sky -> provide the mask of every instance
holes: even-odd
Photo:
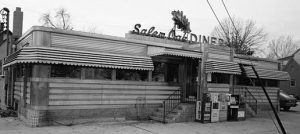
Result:
[[[142,24],[142,28],[148,29],[154,25],[158,31],[167,32],[173,27],[171,11],[176,10],[184,11],[183,12],[189,20],[192,32],[193,33],[203,35],[210,35],[214,27],[218,25],[217,21],[208,5],[206,0],[0,0],[0,8],[7,7],[12,13],[16,7],[21,7],[22,11],[24,12],[23,33],[28,30],[31,26],[43,24],[39,21],[42,14],[49,12],[53,15],[58,8],[65,8],[70,14],[73,27],[79,31],[88,31],[92,30],[98,33],[109,35],[124,37],[128,31],[133,30],[133,26],[138,23]],[[255,21],[257,27],[262,27],[268,35],[268,40],[271,40],[283,35],[284,36],[290,35],[296,40],[300,41],[300,7],[299,9],[300,1],[298,0],[224,0],[225,3],[231,15],[246,20],[251,20]],[[227,17],[226,11],[223,6],[221,0],[209,0],[220,20]]]

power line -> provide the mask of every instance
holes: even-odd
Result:
[[[210,7],[210,8],[218,22],[224,33],[225,35],[226,33],[226,32],[220,21],[217,16],[209,1],[210,0],[207,0],[207,2]]]
[[[234,28],[236,32],[237,35],[238,33],[238,32],[233,21],[231,16],[223,0],[222,1],[222,3],[226,11],[228,16],[229,16],[230,21],[231,21]],[[280,127],[283,133],[286,134],[285,130],[280,120],[280,119],[276,113],[274,111],[275,116]],[[274,120],[271,115],[271,119],[275,126],[278,132],[280,132],[278,127],[274,121]],[[254,67],[251,60],[249,56],[247,57],[249,58],[252,65],[253,70],[254,68]],[[260,84],[262,84],[261,80],[259,78],[258,73],[257,76],[260,82]],[[273,106],[271,103],[272,109],[273,111]],[[253,71],[256,73],[257,73],[254,69]],[[263,84],[262,87],[264,90]],[[251,82],[252,82],[250,78],[249,78]],[[267,95],[266,93],[266,97],[268,97]],[[239,37],[238,35],[235,36]],[[259,95],[261,94],[259,93],[258,93]],[[269,111],[268,112],[269,114]]]
[[[222,1],[223,5],[226,11],[228,16],[229,16],[230,21],[231,21],[234,28],[238,35],[238,31],[235,25],[235,23],[234,23],[232,18],[231,15],[230,15],[228,10],[223,0]]]

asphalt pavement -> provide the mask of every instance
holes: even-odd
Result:
[[[158,122],[150,121],[145,122],[129,121],[107,122],[97,122],[91,123],[81,124],[70,126],[52,126],[33,128],[27,126],[22,122],[16,118],[0,118],[0,134],[279,134],[280,132],[279,127],[274,117],[271,112],[263,117],[249,118],[244,121],[232,122],[226,122],[210,123],[204,124],[196,122],[177,123],[163,124]],[[293,108],[289,111],[280,111],[279,115],[288,134],[300,134],[300,106],[298,105],[297,107]],[[273,124],[277,124],[278,128]]]

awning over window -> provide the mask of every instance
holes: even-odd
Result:
[[[154,70],[153,63],[150,57],[134,56],[114,54],[102,53],[95,52],[81,51],[57,48],[43,47],[24,47],[24,48],[11,55],[7,57],[4,63],[4,66],[8,66],[12,64],[19,63],[34,63],[57,64],[73,65],[80,66],[99,67],[110,68],[126,69],[145,70]]]
[[[241,74],[241,70],[238,63],[232,62],[220,61],[212,60],[208,60],[205,65],[205,69],[207,73],[218,73],[235,74]]]
[[[290,78],[289,74],[288,73],[288,72],[281,71],[275,70],[271,70],[259,68],[255,67],[255,69],[257,72],[260,78],[265,79],[283,80],[289,80]],[[257,78],[251,66],[246,66],[244,67],[243,67],[245,71],[246,76],[252,78]]]
[[[164,55],[168,55],[179,56],[184,57],[197,58],[201,58],[201,53],[196,51],[190,51],[186,50],[174,49],[169,48],[157,47],[150,47],[152,46],[148,47],[148,56],[153,56]]]

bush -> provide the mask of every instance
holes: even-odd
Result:
[[[11,108],[6,109],[8,110],[4,110],[0,109],[0,117],[17,117],[17,115],[15,111]]]

